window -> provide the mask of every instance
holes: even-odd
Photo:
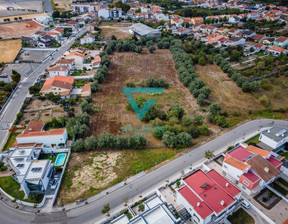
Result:
[[[243,186],[241,187],[245,190],[247,189]]]
[[[199,217],[197,217],[194,213],[193,216],[194,221],[198,222],[199,224],[200,221]],[[194,219],[195,217],[196,219],[197,220]]]
[[[247,186],[249,186],[249,183],[247,181],[243,180],[243,183]]]

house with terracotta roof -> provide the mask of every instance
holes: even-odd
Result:
[[[67,66],[55,65],[47,69],[47,70],[49,74],[51,79],[52,78],[56,76],[56,75],[61,76],[67,76],[71,73],[70,72],[69,66]]]
[[[275,180],[280,173],[280,169],[282,165],[282,162],[274,157],[272,153],[252,145],[246,146],[246,148],[241,145],[225,154],[225,155],[222,167],[222,172],[226,177],[228,179],[237,184],[239,188],[249,195],[259,192],[269,184]]]
[[[181,181],[180,189],[176,193],[176,204],[185,208],[191,216],[192,223],[206,224],[207,223],[219,223],[232,214],[235,208],[237,203],[241,196],[241,191],[231,183],[214,170],[210,170],[206,173],[199,169],[188,175],[184,177]]]
[[[70,70],[73,69],[74,69],[75,61],[75,59],[59,59],[56,63],[56,65],[63,66],[68,66]]]
[[[71,77],[59,76],[58,75],[53,78],[47,79],[44,84],[40,91],[41,94],[44,95],[51,93],[55,95],[61,95],[62,98],[66,98],[70,97],[70,94],[73,87],[74,81],[74,77]]]
[[[98,68],[100,66],[101,62],[101,57],[99,56],[95,58],[91,61],[92,68],[93,67],[94,68]]]
[[[82,38],[80,40],[81,45],[84,44],[86,44],[93,43],[95,39],[95,36],[93,35],[88,34],[86,35]]]
[[[83,64],[85,60],[85,56],[82,54],[77,52],[73,52],[68,54],[64,57],[67,59],[74,59],[75,65],[78,66],[84,65]]]
[[[201,17],[193,17],[191,18],[192,24],[203,23],[204,19]]]
[[[285,53],[288,51],[284,49],[281,47],[277,46],[273,46],[267,49],[267,53],[274,55],[280,55],[281,53]]]
[[[90,83],[86,83],[81,90],[81,95],[82,97],[91,96],[91,92],[92,94],[91,89],[91,83],[89,82]]]
[[[286,48],[288,45],[288,38],[286,37],[281,37],[277,38],[274,42],[274,46],[277,46],[282,48]]]

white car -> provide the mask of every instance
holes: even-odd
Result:
[[[241,203],[241,204],[244,208],[248,209],[252,206],[250,204],[247,200],[243,200]]]

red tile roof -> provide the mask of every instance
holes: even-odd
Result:
[[[90,82],[86,84],[85,84],[82,89],[81,92],[91,91],[89,90],[91,90],[91,86]]]
[[[205,202],[201,200],[186,186],[179,190],[179,192],[187,201],[202,218],[204,219],[206,218],[213,213],[213,211]],[[196,205],[198,204],[199,206]]]
[[[285,49],[282,48],[277,46],[273,46],[268,49],[268,50],[281,52],[285,52]]]
[[[284,37],[280,37],[275,40],[277,42],[284,42],[288,40],[288,38]]]
[[[243,171],[247,169],[248,167],[249,169],[249,165],[246,164],[238,160],[233,158],[234,157],[229,157],[231,158],[225,158],[224,162],[238,169]]]
[[[77,52],[73,52],[67,55],[66,56],[66,57],[77,56],[84,58],[85,58],[85,56]]]
[[[243,162],[247,159],[250,158],[248,157],[253,155],[253,154],[246,150],[244,147],[240,146],[239,147],[235,149],[228,153],[229,155],[238,160],[242,162]]]
[[[64,128],[60,128],[62,129],[52,129],[48,131],[44,131],[30,132],[27,134],[21,134],[16,137],[18,138],[32,137],[43,136],[48,136],[59,135],[63,135],[66,129]]]
[[[248,172],[243,174],[243,176],[247,178],[248,179],[253,183],[257,182],[260,178],[255,174],[251,171],[249,170]]]
[[[282,165],[282,162],[271,156],[268,160],[275,168],[277,168]]]
[[[41,121],[31,120],[26,127],[23,133],[26,134],[30,132],[41,131],[43,128],[45,124],[45,122]]]
[[[76,60],[74,59],[61,59],[57,61],[56,64],[71,64]]]
[[[51,89],[52,87],[56,87],[60,88],[67,89],[71,90],[74,82],[74,77],[58,76],[58,75],[53,78],[46,80],[43,86],[40,91],[41,92]]]
[[[233,197],[237,196],[237,195],[242,192],[239,189],[229,182],[222,176],[217,172],[213,169],[206,173],[210,178],[211,178],[219,185],[228,193]]]
[[[182,180],[203,200],[212,210],[218,214],[219,214],[225,209],[235,202],[235,199],[222,189],[222,187],[218,184],[212,178],[207,175],[201,170],[197,170]]]
[[[259,154],[264,157],[268,156],[269,154],[270,156],[270,152],[267,151],[252,145],[248,145],[246,149],[250,152],[254,154]]]
[[[67,71],[69,68],[69,66],[66,66],[56,65],[47,69],[49,71]]]

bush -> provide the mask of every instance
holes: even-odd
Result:
[[[177,144],[177,138],[174,132],[168,131],[167,131],[163,134],[162,141],[165,145],[166,145],[171,148],[175,148]]]
[[[93,104],[91,103],[86,102],[88,101],[83,101],[80,105],[80,107],[82,111],[82,113],[86,112],[89,113],[93,110],[92,109]]]
[[[217,115],[219,116],[215,116],[214,120],[215,118],[215,123],[219,126],[223,128],[229,127],[228,126],[228,124],[226,120],[225,116],[223,116]]]
[[[192,123],[190,118],[187,116],[183,116],[182,119],[182,123],[186,126],[192,125],[190,124]]]
[[[86,150],[91,151],[96,149],[98,144],[97,141],[96,137],[94,136],[89,136],[91,137],[87,137],[84,142],[85,148]]]
[[[75,141],[72,147],[72,151],[77,152],[79,152],[84,151],[85,147],[84,148],[84,143],[82,139],[79,139]]]
[[[190,125],[187,130],[187,134],[188,133],[193,137],[191,138],[195,138],[199,137],[199,132],[198,128],[193,125]]]
[[[203,118],[204,120],[203,116],[202,116],[198,114],[194,116],[194,122],[198,125],[202,125],[203,123]]]
[[[177,135],[177,139],[178,147],[187,147],[191,146],[192,142],[192,138],[191,135],[186,132],[183,132]]]
[[[138,207],[139,211],[144,211],[145,207],[141,202]]]
[[[115,148],[116,144],[116,139],[115,135],[108,133],[103,133],[105,134],[101,134],[98,139],[98,143],[100,148]]]
[[[200,125],[199,127],[198,125],[198,130],[200,135],[204,135],[208,136],[209,134],[209,130],[207,126],[205,125]]]

